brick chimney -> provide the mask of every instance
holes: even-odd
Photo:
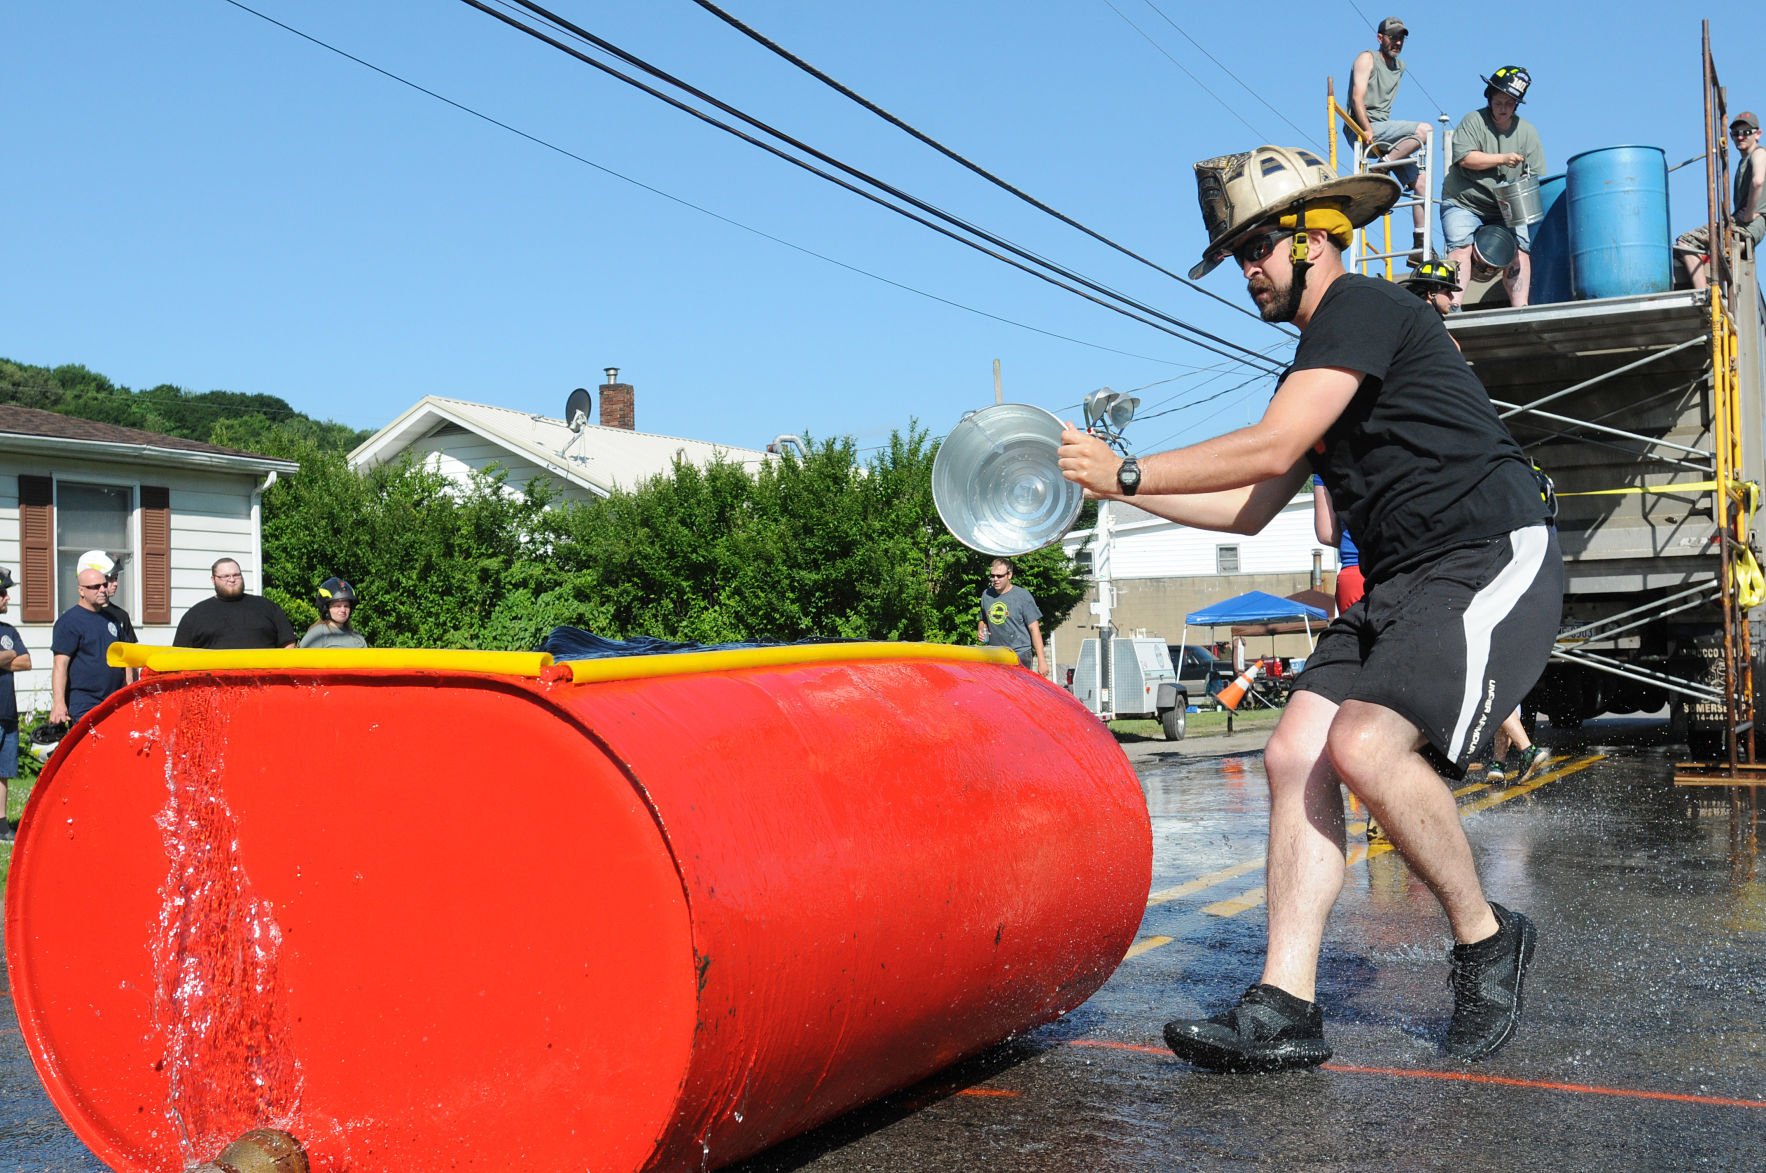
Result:
[[[600,426],[628,430],[635,430],[634,390],[631,384],[618,382],[618,368],[605,368],[606,382],[600,386]]]

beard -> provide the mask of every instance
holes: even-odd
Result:
[[[1261,319],[1270,323],[1284,323],[1293,321],[1297,314],[1301,299],[1300,284],[1291,278],[1286,286],[1277,286],[1266,278],[1260,278],[1248,283],[1248,290],[1252,296],[1254,303],[1258,305]],[[1267,301],[1257,302],[1256,295],[1267,291],[1273,294]]]

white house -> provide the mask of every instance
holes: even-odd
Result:
[[[120,588],[116,602],[133,615],[140,640],[167,644],[186,609],[214,593],[209,569],[216,559],[229,556],[241,563],[248,591],[261,591],[261,494],[275,478],[298,471],[294,462],[21,406],[0,404],[0,560],[17,578],[6,620],[18,627],[32,656],[33,669],[18,680],[21,710],[48,709],[52,626],[77,597],[74,560],[87,549],[103,549],[120,560]]]
[[[1110,573],[1115,595],[1111,623],[1121,635],[1143,630],[1177,644],[1183,632],[1186,614],[1255,589],[1285,597],[1306,589],[1333,590],[1338,553],[1317,540],[1314,529],[1312,493],[1308,485],[1258,534],[1246,536],[1192,528],[1161,519],[1125,503],[1112,503]],[[1064,666],[1075,663],[1081,639],[1096,636],[1096,586],[1054,634],[1056,656]],[[1074,530],[1063,539],[1063,550],[1086,565],[1096,544],[1096,530]],[[1302,656],[1307,646],[1304,636],[1278,636],[1259,650]],[[1228,638],[1229,632],[1191,631],[1191,644]]]
[[[588,423],[589,392],[573,392],[566,407],[573,420],[427,395],[356,448],[347,460],[359,472],[412,455],[424,466],[464,484],[472,472],[496,466],[508,473],[508,484],[519,488],[537,477],[549,482],[562,502],[602,499],[616,489],[631,490],[652,476],[668,473],[677,455],[693,466],[704,467],[718,457],[750,469],[770,459],[769,452],[636,431],[633,386],[617,382],[617,369],[608,368],[609,382],[600,386],[600,424]]]

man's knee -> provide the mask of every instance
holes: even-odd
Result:
[[[1365,798],[1369,792],[1378,793],[1381,783],[1392,776],[1395,761],[1416,753],[1414,729],[1388,710],[1369,705],[1342,710],[1332,724],[1326,744],[1326,754],[1337,775],[1352,792]]]

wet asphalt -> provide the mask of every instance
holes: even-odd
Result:
[[[1153,895],[1132,953],[1094,998],[1067,1017],[734,1167],[742,1173],[885,1173],[968,1169],[1060,1173],[1265,1167],[1283,1169],[1766,1169],[1766,871],[1758,858],[1759,809],[1748,791],[1674,786],[1676,747],[1659,721],[1603,719],[1572,733],[1541,730],[1552,764],[1527,785],[1502,789],[1461,783],[1460,808],[1490,896],[1533,917],[1541,932],[1519,1035],[1484,1064],[1459,1064],[1438,1049],[1448,1019],[1447,930],[1436,903],[1394,852],[1368,849],[1353,815],[1348,882],[1328,927],[1319,990],[1335,1058],[1321,1071],[1271,1076],[1204,1074],[1177,1061],[1159,1041],[1165,1019],[1213,1014],[1258,977],[1263,944],[1264,732],[1126,745],[1147,794],[1155,845]],[[29,1066],[9,1004],[0,1019],[0,1170],[93,1171],[105,1168],[61,1124]]]

